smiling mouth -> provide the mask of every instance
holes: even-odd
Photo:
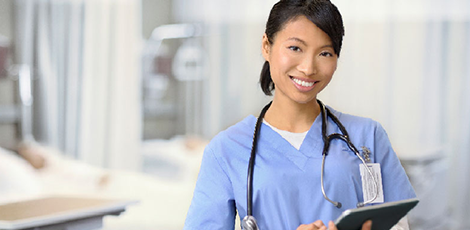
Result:
[[[315,85],[318,81],[307,81],[301,80],[297,78],[290,76],[291,79],[298,85],[304,87],[311,87]]]

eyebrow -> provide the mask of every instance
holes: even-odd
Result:
[[[306,42],[299,38],[295,37],[291,37],[286,40],[293,40],[301,43],[306,46],[307,45]]]
[[[286,40],[293,40],[301,43],[306,46],[307,46],[307,43],[303,40],[299,38],[295,37],[291,37]],[[328,47],[333,48],[333,45],[329,44],[325,45],[319,48],[324,48]]]

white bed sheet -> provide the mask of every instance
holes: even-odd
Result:
[[[153,176],[139,172],[134,172],[102,169],[61,157],[55,153],[48,153],[48,165],[44,169],[36,170],[19,156],[4,149],[0,149],[0,203],[6,203],[20,200],[29,199],[51,195],[71,195],[118,199],[140,200],[138,204],[128,206],[127,211],[118,216],[105,216],[104,221],[104,230],[119,230],[129,229],[154,230],[163,229],[170,230],[183,228],[185,217],[190,204],[199,166],[203,148],[197,150],[198,154],[191,153],[190,157],[181,157],[173,158],[185,169],[186,176],[170,179]],[[173,155],[183,153],[173,152]]]

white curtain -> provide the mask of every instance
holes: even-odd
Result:
[[[20,0],[14,2],[15,8],[16,62],[32,66],[34,70],[34,132],[36,139],[46,145],[58,148],[66,154],[94,165],[105,167],[136,170],[140,164],[140,80],[139,58],[140,52],[140,2],[131,0],[44,0],[36,1]]]
[[[470,43],[470,1],[383,1],[366,8],[352,6],[363,2],[340,1],[337,6],[341,9],[355,9],[347,12],[345,17],[346,35],[339,69],[333,81],[321,97],[331,105],[347,112],[370,117],[381,122],[386,129],[397,153],[404,163],[413,162],[408,170],[416,191],[422,202],[412,213],[416,225],[414,229],[470,229],[470,222],[468,216],[470,201],[470,154],[470,119],[469,121],[470,95],[468,88],[470,84]],[[368,15],[369,10],[377,13]]]
[[[413,162],[419,166],[409,170],[419,176],[414,177],[418,194],[422,199],[417,217],[425,219],[414,229],[470,229],[470,221],[467,217],[470,209],[470,103],[470,1],[462,0],[403,1],[391,0],[370,1],[366,0],[333,0],[343,14],[346,32],[338,69],[330,85],[319,97],[327,104],[344,112],[373,118],[381,123],[387,131],[397,153],[404,162]],[[263,61],[260,50],[260,43],[269,11],[276,0],[227,2],[214,0],[174,0],[176,18],[183,22],[204,21],[208,35],[206,41],[211,62],[210,79],[208,83],[205,126],[212,136],[249,114],[258,115],[260,109],[269,98],[264,97],[257,83]],[[437,162],[428,168],[427,162]]]

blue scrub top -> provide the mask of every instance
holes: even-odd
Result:
[[[314,122],[299,150],[295,148],[266,124],[262,124],[257,148],[253,182],[253,215],[257,220],[260,229],[295,229],[301,224],[308,224],[320,219],[325,223],[336,218],[347,209],[355,208],[358,202],[363,202],[362,184],[359,167],[361,161],[347,146],[345,142],[338,140],[332,140],[325,164],[324,184],[326,193],[330,199],[342,203],[342,208],[337,208],[322,197],[320,182],[323,142],[321,132],[321,115]],[[247,198],[246,193],[248,164],[256,119],[253,115],[248,117],[214,137],[205,150],[192,202],[187,215],[184,229],[234,229],[234,220],[237,210],[241,219],[246,215]],[[347,130],[353,143],[359,150],[364,146],[371,151],[371,162],[380,163],[385,202],[407,199],[417,197],[404,170],[391,146],[388,136],[380,124],[370,119],[341,113],[330,108]],[[328,133],[340,132],[335,123],[328,117]]]

